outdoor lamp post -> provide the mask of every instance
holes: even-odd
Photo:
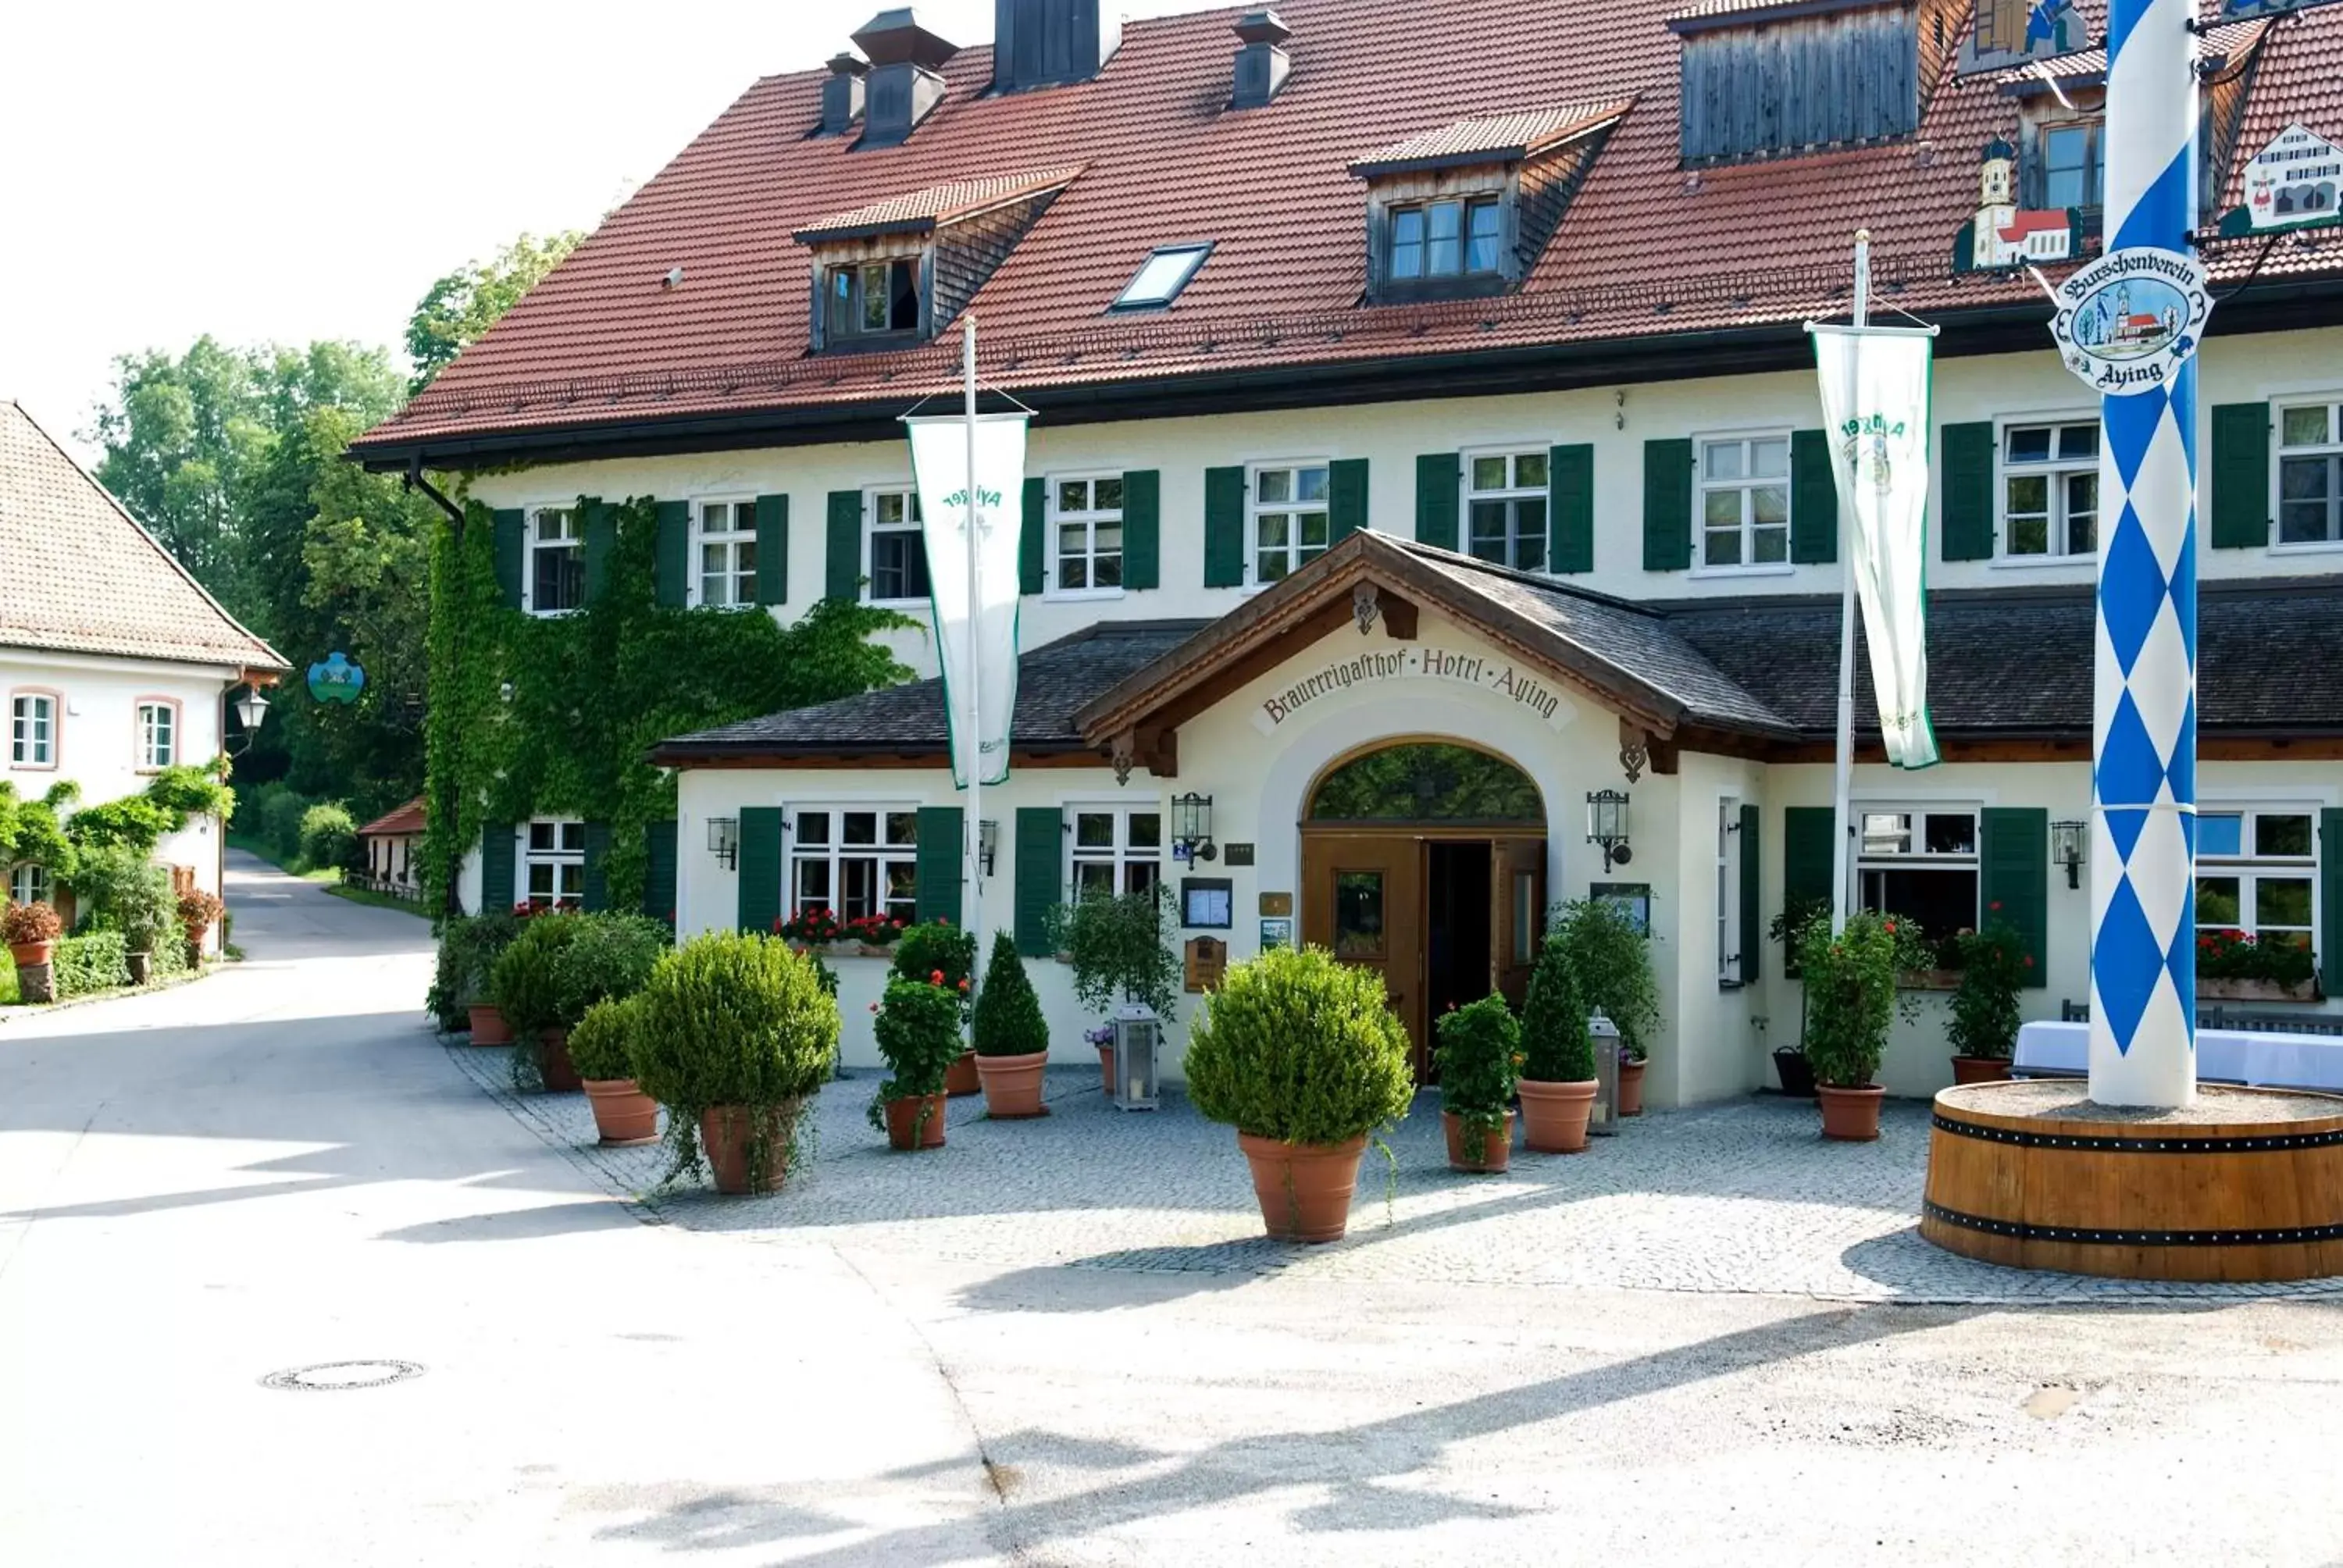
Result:
[[[1588,820],[1587,841],[1602,847],[1605,873],[1609,873],[1615,865],[1629,864],[1633,857],[1629,844],[1629,797],[1626,792],[1607,789],[1587,794]]]

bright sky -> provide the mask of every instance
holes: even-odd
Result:
[[[884,5],[883,0],[663,0],[654,4],[525,4],[511,0],[226,0],[75,4],[17,0],[0,52],[0,139],[10,174],[0,188],[0,389],[78,449],[118,354],[151,346],[178,352],[205,331],[230,344],[346,337],[401,351],[406,317],[434,278],[524,231],[589,228],[760,75],[818,66]],[[962,45],[991,39],[993,0],[927,0],[917,7],[927,25]],[[1128,17],[1206,8],[1196,0],[1121,0]]]

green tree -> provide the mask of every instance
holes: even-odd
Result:
[[[565,231],[540,239],[525,232],[488,262],[469,262],[435,281],[411,315],[407,334],[407,349],[415,367],[409,393],[419,393],[467,347],[485,333],[586,236],[579,231]]]

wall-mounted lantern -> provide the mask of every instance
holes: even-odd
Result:
[[[729,869],[737,868],[739,844],[739,822],[738,818],[729,817],[709,818],[707,824],[707,848],[724,868]]]
[[[981,874],[989,878],[994,874],[998,849],[999,823],[993,819],[983,819],[979,822],[979,859]]]
[[[1587,841],[1602,848],[1606,875],[1616,865],[1625,865],[1633,859],[1629,841],[1629,797],[1626,792],[1605,789],[1587,795],[1588,820]]]
[[[1192,792],[1172,799],[1172,859],[1177,862],[1216,859],[1218,851],[1212,836],[1212,797]]]
[[[2051,826],[2052,859],[2066,869],[2070,890],[2079,889],[2079,873],[2084,861],[2087,823],[2078,820],[2054,822]]]
[[[246,688],[246,695],[236,699],[233,706],[243,733],[242,743],[230,755],[240,755],[252,745],[270,707],[269,703],[257,683]]]

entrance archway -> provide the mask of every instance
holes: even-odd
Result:
[[[1545,909],[1546,816],[1543,794],[1525,770],[1493,751],[1444,738],[1389,739],[1338,759],[1321,772],[1305,797],[1302,836],[1302,936],[1344,961],[1378,970],[1413,1043],[1418,1078],[1433,1081],[1431,1020],[1451,1005],[1463,1005],[1497,990],[1518,1007],[1525,991]]]

